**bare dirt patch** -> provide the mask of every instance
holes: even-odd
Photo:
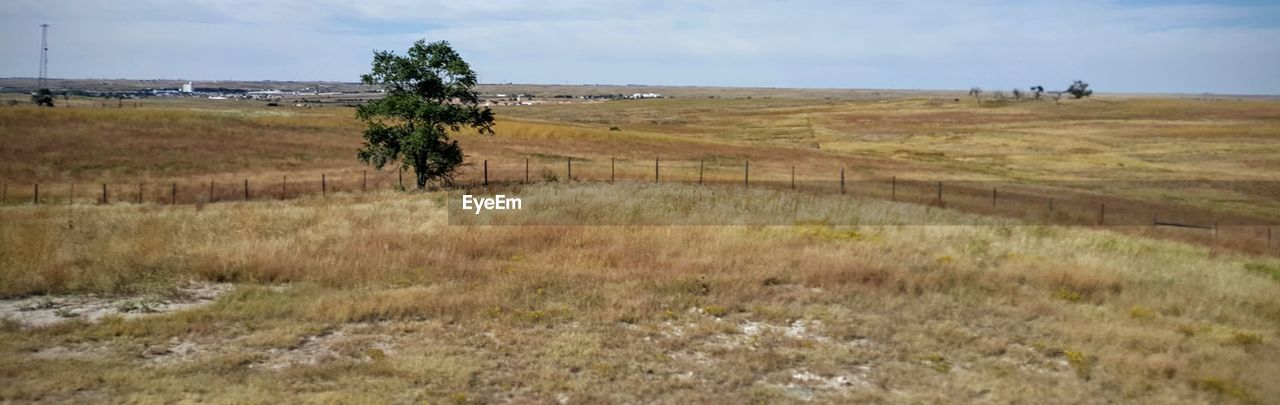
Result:
[[[117,296],[113,297],[92,295],[64,295],[32,296],[15,299],[0,300],[0,319],[10,319],[30,327],[48,326],[75,319],[81,319],[93,322],[109,315],[115,315],[130,318],[183,310],[209,304],[225,293],[232,291],[234,285],[223,283],[192,283],[177,288],[176,293],[163,296],[155,295]]]

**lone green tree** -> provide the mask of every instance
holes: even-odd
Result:
[[[466,127],[474,128],[481,134],[493,134],[494,115],[488,107],[479,107],[479,95],[473,89],[477,82],[477,76],[457,52],[445,40],[429,43],[419,39],[403,57],[391,51],[375,51],[371,72],[361,76],[363,84],[383,86],[385,96],[357,107],[357,117],[367,125],[363,133],[364,144],[356,156],[363,162],[380,169],[390,164],[398,164],[402,170],[414,169],[417,189],[423,189],[431,180],[439,181],[447,185],[453,183],[453,175],[465,158],[456,140],[451,139],[450,134]]]

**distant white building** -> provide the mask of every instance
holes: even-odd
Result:
[[[192,93],[193,91],[193,86],[192,82],[189,81],[181,86],[181,88],[180,92],[185,93]]]
[[[635,93],[629,98],[636,99],[659,98],[663,95],[656,93]]]

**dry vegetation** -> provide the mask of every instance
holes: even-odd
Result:
[[[511,398],[591,400],[745,401],[871,399],[936,402],[954,398],[988,401],[1040,402],[1069,397],[1088,402],[1262,400],[1280,395],[1269,382],[1280,374],[1275,325],[1280,318],[1280,283],[1263,272],[1280,269],[1277,259],[1208,254],[1207,249],[1092,230],[1030,226],[833,227],[821,223],[822,215],[847,209],[848,199],[815,196],[795,226],[449,226],[442,193],[411,195],[385,192],[270,202],[175,207],[6,208],[0,231],[4,296],[77,293],[134,294],[189,282],[233,282],[241,287],[209,307],[128,320],[110,317],[91,324],[74,321],[37,330],[8,324],[0,348],[4,398],[64,400],[172,400],[207,396],[232,401],[272,401],[295,395],[318,401],[451,399],[487,402]],[[605,222],[659,208],[666,201],[715,196],[734,199],[725,205],[787,200],[789,194],[760,190],[745,195],[689,186],[636,184],[615,186],[536,186],[520,194],[541,212],[591,216]],[[855,209],[871,216],[915,208],[865,200]],[[935,210],[930,215],[956,217],[958,213]],[[715,217],[719,212],[694,210],[695,215]]]
[[[213,204],[18,205],[17,185],[0,211],[0,297],[57,308],[74,297],[129,297],[117,312],[92,320],[65,309],[66,322],[37,327],[9,319],[0,330],[0,400],[68,402],[139,401],[314,402],[755,402],[880,400],[891,402],[1270,402],[1279,397],[1280,260],[1107,230],[1045,226],[878,199],[639,182],[546,184],[521,188],[528,216],[493,217],[493,225],[450,225],[447,194],[380,191]],[[708,178],[734,181],[742,158],[752,158],[752,176],[781,181],[792,163],[811,169],[798,177],[816,183],[845,165],[858,175],[1034,181],[1125,177],[1275,180],[1278,108],[1272,103],[1145,99],[990,106],[925,99],[869,102],[754,100],[663,100],[501,110],[497,137],[461,136],[472,161],[489,159],[494,178],[519,179],[527,156],[537,176],[558,174],[570,156],[581,179],[607,179],[609,158],[617,157],[623,179],[646,179],[655,154],[672,161],[663,179],[694,179],[697,159],[708,160]],[[151,103],[135,109],[0,107],[0,176],[6,184],[237,181],[274,182],[282,176],[343,172],[350,191],[359,129],[348,110]],[[1227,205],[1186,190],[1092,190],[1137,199],[1181,198],[1189,204],[1274,218],[1277,207],[1261,193],[1244,190]],[[190,285],[227,285],[235,288],[206,306],[139,316],[143,296],[179,301]],[[565,216],[592,223],[637,223],[674,214],[692,224],[768,223],[776,226],[519,226]],[[895,216],[981,226],[837,226],[851,214],[869,222]]]

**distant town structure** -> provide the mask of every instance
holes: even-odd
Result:
[[[656,93],[635,93],[629,97],[635,99],[661,98],[664,97],[660,94]]]
[[[193,83],[189,81],[181,86],[181,88],[180,92],[185,93],[191,93],[194,91],[193,88]]]

